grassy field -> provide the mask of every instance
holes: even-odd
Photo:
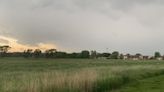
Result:
[[[142,80],[136,81],[138,82],[133,82],[126,85],[122,86],[122,88],[114,91],[112,92],[163,92],[164,90],[164,86],[163,88],[164,84],[164,75],[160,75],[162,76],[159,76],[148,78]]]
[[[134,92],[132,91],[124,91],[120,89],[124,87],[126,87],[124,88],[135,90],[135,89],[125,86],[138,85],[136,84],[129,84],[132,83],[138,83],[142,80],[146,79],[155,78],[164,74],[164,61],[134,61],[112,60],[108,60],[86,59],[34,59],[12,58],[1,58],[0,61],[0,92],[116,92],[114,91],[121,92]]]

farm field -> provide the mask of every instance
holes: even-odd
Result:
[[[145,84],[145,88],[150,89],[148,88],[153,86],[151,85],[157,82],[159,83],[158,79],[163,80],[164,70],[164,61],[154,61],[156,60],[148,61],[134,61],[114,60],[110,60],[88,59],[35,59],[13,58],[1,58],[0,61],[0,92],[138,92],[133,85],[137,86],[135,87],[141,89],[140,92],[145,92],[143,88]],[[151,91],[147,91],[150,92],[157,92],[159,91],[154,90]],[[162,88],[159,92],[164,91],[163,89]],[[163,82],[160,84],[164,84]]]

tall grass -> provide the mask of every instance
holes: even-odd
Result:
[[[16,72],[10,73],[12,72],[1,73],[0,76],[1,83],[0,90],[2,92],[103,92],[115,89],[120,87],[120,86],[125,84],[131,81],[133,81],[147,77],[149,77],[159,75],[164,73],[164,72],[163,68],[156,68],[152,66],[147,66],[143,68],[143,66],[134,66],[126,68],[127,67],[123,67],[119,66],[121,67],[116,67],[108,68],[104,67],[96,68],[90,68],[82,69],[77,71],[69,72],[54,71],[48,72],[25,72],[27,73],[21,72]]]
[[[164,64],[161,62],[154,63],[150,62],[145,64],[145,63],[140,62],[134,64],[130,64],[131,62],[123,62],[128,64],[122,64],[122,62],[113,63],[109,62],[111,63],[109,65],[103,64],[105,63],[109,64],[106,62],[97,62],[98,64],[102,64],[101,66],[96,65],[95,66],[93,62],[93,66],[85,67],[76,68],[76,69],[72,68],[64,70],[53,69],[51,70],[42,71],[42,69],[38,71],[38,69],[32,68],[31,71],[24,71],[26,70],[20,71],[13,71],[9,70],[3,72],[1,68],[0,72],[0,92],[104,92],[108,91],[109,92],[112,90],[120,88],[121,86],[126,84],[130,82],[136,81],[144,78],[156,76],[163,74],[164,74],[164,70],[163,66]],[[68,62],[64,63],[61,64],[68,64]],[[43,68],[45,68],[44,65]],[[6,67],[9,68],[11,67]]]
[[[94,87],[93,87],[97,77],[97,73],[95,71],[89,70],[82,70],[80,71],[71,73],[55,72],[48,72],[30,73],[23,73],[18,77],[16,74],[12,73],[5,73],[1,74],[0,81],[1,79],[1,88],[0,88],[2,92],[92,92]],[[17,76],[14,76],[15,75]]]

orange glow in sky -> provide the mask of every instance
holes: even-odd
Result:
[[[21,52],[27,49],[40,49],[44,51],[44,50],[52,48],[58,49],[57,48],[54,44],[50,44],[40,43],[34,46],[26,44],[22,44],[18,43],[18,40],[13,38],[2,36],[0,36],[0,45],[8,45],[13,48],[10,49],[11,52],[18,52],[16,51]]]

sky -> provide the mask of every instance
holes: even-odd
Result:
[[[134,54],[137,53],[141,53],[149,55],[153,54],[155,51],[159,51],[164,55],[164,0],[0,0],[0,45],[4,45],[8,44],[12,47],[12,51],[21,51],[28,48],[39,48],[43,50],[50,48],[55,48],[62,51],[73,52],[77,52],[83,50],[96,50],[100,52],[106,52],[119,51],[122,53],[130,53]]]

